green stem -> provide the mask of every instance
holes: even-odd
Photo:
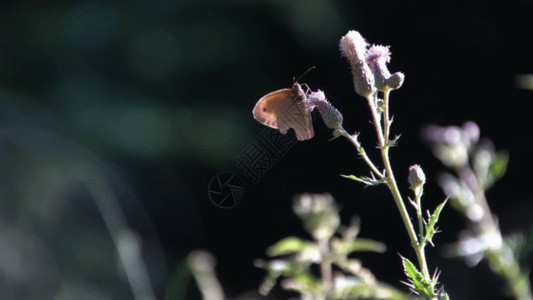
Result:
[[[377,169],[364,150],[361,146],[356,136],[351,135],[348,133],[342,128],[340,128],[339,131],[340,134],[345,137],[354,145],[361,156],[365,161],[372,171],[373,172],[380,178],[384,178],[384,175]]]
[[[418,239],[407,210],[405,206],[400,192],[399,191],[392,169],[388,153],[389,147],[389,136],[391,123],[389,117],[389,90],[384,91],[384,108],[383,117],[384,129],[381,128],[381,124],[379,121],[379,116],[376,109],[374,100],[371,97],[367,98],[373,118],[381,151],[382,158],[385,168],[387,179],[387,185],[394,199],[399,211],[411,242],[415,251],[419,265],[424,277],[427,282],[431,281],[425,257],[424,245],[421,245]]]
[[[383,101],[384,105],[383,104],[384,110],[383,115],[384,129],[384,133],[385,143],[388,144],[389,142],[389,138],[391,122],[389,116],[389,96],[390,90],[388,89],[383,92],[384,97]]]
[[[378,140],[378,142],[380,149],[384,149],[385,147],[385,141],[379,115],[377,112],[377,110],[374,99],[375,96],[371,95],[367,99],[368,104],[370,108],[373,119],[374,127],[375,127]]]
[[[424,231],[423,220],[421,202],[421,197],[423,193],[423,186],[421,186],[417,189],[415,189],[416,205],[417,205],[416,209],[418,221],[420,241],[423,241],[424,235]]]
[[[388,155],[388,148],[382,150],[382,157],[385,165],[387,176],[387,185],[394,199],[400,213],[401,217],[410,239],[416,254],[418,261],[420,267],[425,279],[427,282],[431,282],[425,257],[424,246],[419,243],[416,233],[412,224],[407,210],[404,204],[402,197],[400,193],[393,173]]]

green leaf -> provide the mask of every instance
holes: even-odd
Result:
[[[367,239],[356,239],[356,240],[349,242],[347,242],[347,250],[350,252],[356,252],[369,251],[373,252],[384,253],[386,250],[386,245],[383,243]]]
[[[279,241],[273,245],[269,247],[266,251],[268,256],[276,256],[294,253],[302,250],[305,248],[313,245],[312,243],[301,239],[297,237],[288,237]]]
[[[296,280],[307,287],[309,289],[315,289],[319,287],[319,280],[311,274],[306,272],[300,272],[298,273],[294,273],[287,276]]]
[[[335,278],[335,287],[331,299],[384,299],[407,300],[414,300],[414,298],[391,286],[377,282],[366,282],[359,277],[353,276],[340,276]]]
[[[497,181],[499,179],[505,174],[507,168],[509,157],[509,155],[505,152],[498,152],[489,167],[489,171],[492,178],[491,182]]]
[[[411,285],[410,285],[413,290],[422,295],[429,297],[434,297],[435,295],[433,291],[432,285],[425,280],[423,275],[417,269],[407,258],[401,256],[403,265],[404,267],[404,271],[408,278],[410,279]]]
[[[357,177],[353,175],[342,175],[341,173],[341,176],[356,181],[363,183],[369,186],[375,186],[385,182],[385,181],[381,179],[377,179],[368,177]]]
[[[423,276],[417,269],[410,260],[402,256],[401,256],[405,274],[411,281],[416,289],[423,288],[423,283],[424,279]]]
[[[319,280],[315,278],[312,274],[306,272],[290,273],[283,274],[286,278],[282,281],[282,287],[283,289],[297,292],[301,294],[302,298],[308,299],[313,297],[319,291],[321,286]]]
[[[430,217],[425,228],[426,233],[422,243],[423,244],[428,241],[432,244],[432,239],[434,235],[436,232],[435,226],[439,218],[441,212],[448,199],[447,199],[438,206]]]

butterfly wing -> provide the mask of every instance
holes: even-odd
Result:
[[[310,139],[314,134],[310,112],[307,106],[306,101],[307,97],[299,85],[296,82],[292,89],[283,89],[272,92],[266,95],[260,99],[254,108],[253,112],[255,119],[263,124],[273,128],[277,128],[281,133],[285,134],[289,128],[293,128],[295,132],[297,139],[301,141]]]
[[[292,107],[291,120],[292,122],[287,125],[294,129],[297,139],[301,141],[308,140],[314,136],[314,132],[311,115],[307,108],[307,104],[303,101],[300,101]]]
[[[278,119],[277,114],[286,103],[291,101],[291,89],[286,88],[269,93],[261,98],[254,107],[253,112],[254,118],[261,123],[272,128],[279,129],[278,124]]]

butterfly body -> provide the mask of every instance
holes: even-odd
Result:
[[[307,94],[303,90],[300,84],[295,82],[291,88],[280,89],[269,93],[264,96],[258,101],[253,110],[254,118],[261,123],[272,128],[278,129],[281,133],[285,134],[290,127],[295,131],[297,139],[301,141],[309,139],[313,137],[314,133],[311,116],[307,101]]]

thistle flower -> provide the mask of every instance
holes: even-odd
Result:
[[[355,91],[360,95],[366,98],[370,97],[376,90],[374,75],[365,60],[365,55],[368,44],[359,32],[352,30],[340,39],[340,48],[342,55],[346,57],[351,66]]]
[[[404,78],[404,74],[400,72],[395,73],[391,75],[388,69],[386,64],[390,62],[391,54],[388,46],[374,45],[368,49],[365,54],[365,59],[373,73],[375,80],[375,84],[376,88],[380,91],[392,90],[397,89],[403,84]]]
[[[326,98],[324,92],[318,89],[317,92],[311,92],[307,100],[310,107],[309,111],[316,107],[320,113],[325,124],[328,128],[333,129],[338,129],[342,128],[343,117],[341,113],[334,107],[331,104]]]

